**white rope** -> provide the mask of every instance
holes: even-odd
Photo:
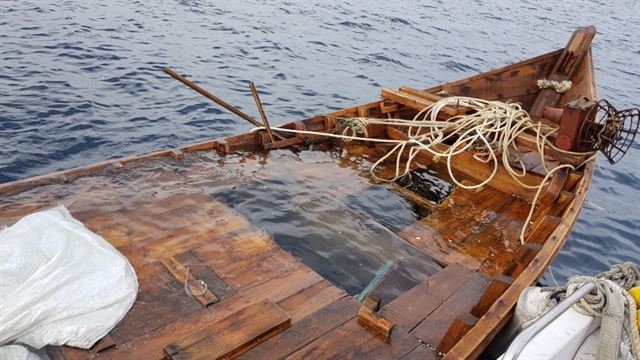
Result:
[[[599,348],[597,359],[601,360],[608,359],[617,359],[621,348],[621,342],[623,335],[628,337],[632,352],[636,357],[640,357],[640,334],[637,324],[637,312],[635,300],[627,290],[640,285],[640,270],[632,263],[614,264],[609,270],[593,276],[575,276],[569,279],[566,286],[566,295],[568,296],[588,281],[596,283],[596,289],[582,298],[573,308],[584,315],[603,318],[601,326]]]
[[[543,89],[548,88],[552,89],[557,92],[562,94],[570,90],[572,86],[572,82],[568,80],[561,81],[557,81],[545,79],[537,80],[537,85],[539,89]]]
[[[520,241],[524,242],[525,233],[534,213],[536,203],[544,187],[556,172],[563,169],[574,169],[593,159],[595,152],[581,153],[571,152],[556,148],[548,138],[558,129],[541,123],[534,122],[520,104],[455,96],[444,98],[420,111],[412,120],[398,119],[356,118],[343,119],[345,127],[341,134],[278,128],[272,128],[277,131],[299,134],[333,137],[348,141],[356,140],[395,144],[393,148],[372,165],[370,172],[372,177],[380,181],[395,181],[411,172],[413,160],[421,150],[432,154],[435,160],[446,159],[447,169],[452,180],[456,185],[465,189],[477,189],[489,183],[495,176],[501,164],[509,175],[522,187],[536,191],[530,210],[520,235]],[[516,144],[516,138],[526,131],[535,133],[540,162],[547,173],[540,184],[529,184],[524,182],[527,172],[525,164],[521,161],[521,153]],[[466,151],[473,151],[475,160],[493,165],[491,174],[474,185],[467,185],[457,179],[452,168],[452,157]],[[590,155],[583,163],[577,166],[563,163],[549,170],[544,154],[546,145],[557,151],[575,155]],[[370,138],[367,130],[368,126],[377,124],[404,127],[408,127],[408,140]],[[445,121],[438,120],[438,115],[446,106],[464,106],[474,111],[470,114],[454,116]],[[395,174],[389,178],[382,178],[376,174],[376,168],[395,155]],[[444,148],[440,145],[453,141],[452,145]],[[520,169],[513,168],[512,163],[517,164]],[[251,131],[263,129],[257,127]],[[406,152],[407,158],[402,160]]]

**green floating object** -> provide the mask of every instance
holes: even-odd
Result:
[[[386,262],[383,266],[379,268],[374,276],[367,286],[366,286],[358,296],[357,299],[361,303],[371,291],[373,291],[384,278],[393,267],[397,264],[400,259],[396,259],[394,260],[390,260]]]

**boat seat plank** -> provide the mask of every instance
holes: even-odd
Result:
[[[245,352],[271,337],[281,332],[291,325],[291,318],[286,312],[268,300],[262,300],[235,313],[207,327],[165,346],[164,351],[167,357],[172,360],[185,359],[220,359],[234,357]]]
[[[245,360],[256,359],[279,359],[284,358],[322,336],[332,330],[350,320],[354,319],[358,312],[359,302],[352,297],[346,297],[339,299],[300,320],[296,322],[289,328],[265,342],[260,346],[255,348],[240,356],[239,359]]]

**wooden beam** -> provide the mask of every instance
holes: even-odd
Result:
[[[380,300],[367,296],[362,303],[358,312],[358,323],[361,325],[366,326],[381,334],[384,338],[388,339],[394,326],[392,322],[384,318],[376,316],[375,313],[379,310],[380,304]]]
[[[580,28],[575,31],[556,63],[548,79],[555,81],[559,81],[570,80],[573,76],[591,47],[591,43],[597,31],[594,26]],[[532,118],[540,118],[545,107],[550,106],[556,106],[562,95],[553,89],[541,89],[532,106],[529,112]]]

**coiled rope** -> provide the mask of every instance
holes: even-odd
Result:
[[[638,328],[636,302],[628,291],[634,287],[640,286],[640,271],[633,263],[627,262],[613,265],[610,270],[598,274],[594,276],[574,276],[569,279],[565,288],[548,288],[544,290],[555,292],[566,290],[566,297],[586,283],[594,282],[597,288],[582,298],[579,302],[574,305],[575,310],[585,315],[595,317],[602,317],[597,360],[618,359],[618,354],[630,351],[637,359],[640,355],[640,334]],[[622,340],[628,337],[630,349],[621,348]]]
[[[536,191],[529,213],[520,234],[520,240],[524,244],[525,233],[533,215],[537,201],[545,185],[555,173],[563,169],[576,169],[595,157],[595,152],[582,153],[567,151],[557,148],[548,138],[557,131],[557,128],[533,121],[520,104],[486,100],[468,97],[453,96],[444,98],[418,112],[413,119],[340,118],[345,127],[341,134],[278,128],[271,128],[277,131],[337,138],[347,141],[356,140],[395,144],[393,148],[372,165],[370,173],[376,180],[390,182],[409,174],[414,159],[420,151],[426,151],[433,155],[435,160],[445,159],[450,177],[457,186],[467,189],[477,189],[489,183],[495,176],[501,163],[512,178],[522,187]],[[487,178],[474,185],[465,185],[455,177],[452,168],[452,158],[465,151],[474,151],[473,157],[478,161],[493,164],[493,170]],[[527,184],[522,180],[527,174],[526,167],[521,158],[521,153],[516,144],[517,137],[524,132],[534,132],[536,139],[537,151],[546,174],[540,184]],[[407,127],[408,140],[370,138],[366,127],[376,124],[392,126]],[[559,152],[574,155],[587,155],[586,160],[579,165],[563,164],[550,168],[545,157],[545,150],[547,146]],[[471,109],[473,113],[454,116],[445,121],[437,120],[440,113],[446,106],[462,106]],[[395,155],[395,174],[389,178],[383,178],[377,175],[376,168]],[[448,141],[454,143],[447,147],[440,147]],[[403,161],[403,156],[407,151],[408,155]],[[516,169],[514,163],[521,169]]]

